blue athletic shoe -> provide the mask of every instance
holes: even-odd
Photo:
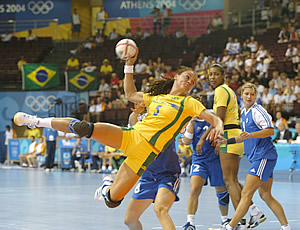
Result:
[[[226,226],[231,220],[229,217],[228,219],[222,222],[221,224],[222,226]]]
[[[184,230],[196,230],[196,227],[195,226],[190,224],[190,222],[187,222],[183,227]]]

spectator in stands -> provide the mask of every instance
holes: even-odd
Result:
[[[35,137],[33,136],[30,137],[31,144],[30,144],[27,152],[23,154],[20,154],[19,156],[20,162],[20,166],[24,167],[28,167],[27,158],[27,156],[34,153],[35,152],[36,152],[37,143],[35,141]]]
[[[290,111],[291,113],[293,109],[293,105],[294,103],[297,99],[296,95],[295,95],[290,87],[289,86],[286,90],[285,94],[284,92],[285,99],[283,107],[283,110],[289,113]]]
[[[274,97],[277,93],[277,89],[275,87],[275,83],[273,81],[269,81],[269,85],[268,83],[269,87],[269,93],[273,95]]]
[[[96,118],[95,120],[96,114],[96,104],[95,99],[91,99],[90,102],[89,109],[87,113],[87,115],[86,113],[83,117],[83,120],[91,121],[95,122]]]
[[[110,91],[111,91],[111,89],[108,83],[106,83],[104,78],[103,77],[100,81],[100,83],[98,91],[100,94],[103,93],[107,94],[106,93]]]
[[[165,4],[163,5],[162,16],[163,22],[162,22],[167,34],[169,34],[169,27],[171,19],[172,11],[169,7],[168,9]]]
[[[101,163],[102,166],[103,163],[102,158],[105,153],[105,145],[101,144],[100,142],[99,144],[99,148],[97,152],[93,152],[91,153],[92,155],[92,160],[91,173],[101,172],[101,170],[99,170],[98,166],[98,162],[100,159]]]
[[[29,153],[26,157],[26,159],[28,163],[30,168],[33,168],[38,167],[36,160],[37,157],[43,155],[44,155],[45,151],[45,146],[43,141],[44,141],[42,137],[39,138],[39,143],[37,144],[35,152]]]
[[[176,38],[180,38],[184,35],[183,34],[180,29],[181,28],[177,27],[173,34],[174,37]]]
[[[296,30],[295,26],[292,26],[290,30],[290,34],[289,41],[299,41],[299,36],[297,31]]]
[[[299,144],[300,142],[300,123],[298,123],[300,122],[296,123],[295,128],[297,132],[293,138],[294,141],[298,140],[297,141]]]
[[[278,39],[278,43],[287,43],[289,41],[289,37],[290,35],[286,28],[287,27],[282,27],[278,36],[279,40]]]
[[[68,59],[66,69],[65,67],[65,71],[78,71],[79,69],[79,62],[77,58],[76,59],[75,55],[72,54],[70,58]]]
[[[279,88],[277,89],[277,93],[274,97],[274,102],[276,110],[281,110],[282,106],[285,101],[285,95],[284,97],[283,92],[281,88]]]
[[[27,64],[27,62],[24,56],[21,56],[21,57],[17,64],[18,69],[21,71],[22,69],[23,64]]]
[[[287,51],[286,49],[285,55],[286,61],[292,61],[293,64],[295,64],[299,62],[299,57],[297,55],[297,48],[291,43],[289,43],[288,46]]]
[[[96,122],[100,122],[103,118],[103,116],[102,116],[106,106],[102,98],[103,97],[97,97],[96,102],[95,117],[96,115]]]
[[[95,37],[95,41],[96,45],[97,45],[104,42],[104,37],[103,39],[102,33],[98,32]]]
[[[5,150],[2,154],[2,151],[0,151],[0,163],[4,163],[7,158],[7,152],[8,148],[9,140],[10,139],[16,138],[16,134],[14,130],[8,125],[6,125],[5,128],[5,139],[4,143],[5,147]]]
[[[290,87],[290,79],[288,77],[287,73],[283,72],[281,72],[280,75],[281,85],[283,92]]]
[[[103,34],[105,33],[106,21],[107,17],[108,19],[108,15],[106,11],[105,11],[103,6],[100,6],[100,9],[98,13],[97,12],[96,22],[97,20],[96,25],[96,26],[98,30],[101,30],[101,33]]]
[[[109,35],[109,40],[117,40],[119,36],[120,35],[116,32],[116,28],[113,28],[113,30]]]
[[[227,50],[225,48],[224,53],[224,54],[220,63],[221,64],[223,65],[229,60],[230,56]]]
[[[33,35],[32,30],[28,30],[28,36],[26,37],[26,41],[28,41],[28,42],[36,40],[37,38],[36,34],[34,34]]]
[[[274,82],[274,86],[276,89],[280,89],[282,88],[282,84],[281,80],[279,76],[279,72],[277,71],[273,71],[272,76],[272,80],[270,81]]]
[[[230,55],[228,60],[224,63],[224,65],[227,69],[227,72],[232,72],[233,67],[234,69],[235,63],[235,58],[234,60],[235,56],[234,55]]]
[[[279,142],[291,142],[292,140],[292,136],[291,132],[287,129],[286,130],[286,125],[282,122],[281,121],[278,125],[279,132],[277,134],[274,140],[274,142],[278,143]]]
[[[47,151],[47,155],[45,163],[45,171],[48,172],[52,172],[54,171],[53,166],[54,168],[55,151],[58,147],[57,143],[58,139],[58,131],[51,128],[44,128],[43,130],[43,134],[44,142],[46,146]]]
[[[148,66],[144,63],[143,62],[141,58],[140,59],[139,57],[138,62],[135,66],[135,73],[137,74],[141,74],[146,73],[147,67]]]
[[[234,46],[233,40],[232,37],[228,37],[228,41],[227,41],[225,49],[227,50],[230,55],[232,55],[234,50],[233,46]]]
[[[113,69],[108,59],[104,59],[102,63],[103,63],[100,68],[100,73],[102,76],[109,77],[113,71]]]
[[[276,114],[276,120],[274,124],[274,127],[277,128],[278,128],[279,124],[280,123],[282,122],[287,128],[287,123],[286,119],[282,117],[282,115],[281,111],[277,111]]]
[[[146,39],[150,37],[151,37],[151,33],[149,28],[147,28],[145,32],[143,34],[142,39]]]
[[[258,48],[258,43],[255,39],[254,36],[252,36],[250,37],[250,41],[247,45],[250,49],[251,53],[256,53]]]
[[[272,108],[273,98],[274,97],[270,92],[269,94],[269,89],[266,87],[265,87],[261,98],[263,107],[270,113],[272,112]]]
[[[86,52],[90,51],[91,49],[95,47],[95,43],[94,42],[95,38],[92,36],[93,37],[89,38],[84,42],[83,41],[82,47],[83,45],[83,51]]]
[[[111,91],[109,92],[108,92],[105,98],[105,102],[106,106],[107,109],[111,109],[117,107],[116,105],[116,101],[117,97],[112,94],[112,91]]]
[[[234,70],[234,74],[232,74],[231,79],[229,86],[234,92],[238,92],[236,91],[240,88],[241,84],[241,83],[239,79],[239,75],[236,70]]]
[[[239,40],[238,42],[238,38],[235,38],[233,44],[233,54],[239,54],[241,49],[241,46]]]
[[[240,55],[241,57],[245,57],[249,54],[250,54],[251,51],[249,47],[248,47],[246,42],[243,42],[243,44],[241,48]]]
[[[90,60],[89,62],[83,63],[82,66],[81,71],[84,72],[89,73],[94,72],[97,68],[96,66],[92,65],[92,63]]]
[[[151,12],[149,13],[153,15],[153,32],[154,36],[156,34],[160,34],[161,28],[161,11],[158,9],[160,8],[154,7],[154,10]],[[157,33],[157,29],[158,27],[158,31]]]
[[[241,71],[244,65],[244,63],[240,56],[240,54],[236,54],[235,57],[234,67],[232,67],[238,71]]]
[[[24,136],[28,138],[31,138],[29,137],[33,136],[37,139],[41,137],[41,133],[39,128],[36,128],[32,129],[28,127],[27,126],[24,132]]]
[[[150,86],[150,85],[147,78],[143,78],[142,80],[141,89],[142,92],[147,92]]]
[[[127,28],[126,30],[125,37],[128,38],[132,38],[133,36],[130,28]]]
[[[264,58],[260,58],[260,59],[256,66],[256,69],[258,73],[258,76],[257,76],[260,80],[263,76],[264,77],[265,74],[264,69]]]
[[[296,77],[295,80],[295,85],[294,92],[295,94],[299,94],[300,92],[300,76],[298,77]]]
[[[219,30],[217,29],[222,29],[223,27],[223,21],[221,15],[217,13],[213,19],[211,25],[212,23],[213,31]]]
[[[119,78],[116,73],[112,73],[111,76],[110,83],[110,87],[113,88],[118,88],[120,79]]]
[[[138,39],[142,38],[143,33],[141,32],[141,28],[138,26],[136,29],[136,33],[134,35],[135,38]]]
[[[257,61],[260,61],[261,58],[265,58],[266,54],[267,54],[267,50],[265,49],[263,45],[260,45],[258,50],[255,55]]]
[[[87,146],[83,144],[82,145],[81,138],[77,137],[79,138],[76,138],[76,143],[72,151],[71,162],[71,167],[70,171],[73,172],[76,170],[75,165],[75,160],[79,160],[81,161],[81,165],[79,164],[78,172],[84,172],[85,170],[85,157],[86,157],[88,153],[87,150]]]
[[[73,9],[72,20],[72,33],[73,39],[78,39],[80,38],[81,26],[81,22],[79,14],[77,13],[77,9],[75,8]]]
[[[121,165],[124,161],[126,159],[126,155],[122,152],[119,150],[117,150],[114,155],[112,159],[113,169],[111,172],[112,174],[116,174]]]
[[[2,42],[7,42],[11,41],[11,40],[13,36],[14,35],[10,34],[7,30],[5,33],[1,35],[1,38]]]
[[[270,63],[274,61],[274,60],[270,53],[267,51],[266,55],[263,62],[263,68],[264,76],[267,80],[268,78],[268,72],[270,64]]]

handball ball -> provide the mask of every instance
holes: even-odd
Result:
[[[116,54],[119,58],[123,60],[127,60],[128,58],[132,57],[136,54],[137,48],[136,44],[133,40],[129,39],[121,39],[116,45],[115,50]]]

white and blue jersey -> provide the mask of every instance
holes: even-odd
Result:
[[[272,122],[272,118],[263,107],[255,103],[247,112],[244,108],[241,114],[242,131],[250,133],[256,132],[268,128],[274,128]],[[244,140],[244,145],[245,153],[249,161],[251,162],[263,159],[273,160],[277,160],[277,153],[271,137],[264,138],[253,138]]]
[[[190,176],[199,176],[206,180],[206,186],[208,178],[211,186],[225,186],[223,179],[222,171],[220,163],[219,156],[215,154],[215,148],[210,144],[209,139],[205,141],[202,147],[202,153],[198,154],[196,150],[197,143],[198,143],[201,137],[209,127],[210,125],[209,123],[203,120],[195,120],[193,137],[192,142],[193,149],[192,160],[192,164],[191,169]]]

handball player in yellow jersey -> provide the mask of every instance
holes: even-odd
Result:
[[[119,206],[124,197],[131,189],[150,163],[156,158],[159,153],[164,151],[175,138],[186,123],[195,115],[209,122],[213,127],[207,139],[215,139],[219,134],[223,134],[223,123],[220,118],[207,111],[201,103],[190,96],[185,96],[195,85],[197,78],[196,73],[190,69],[185,69],[178,72],[173,79],[156,81],[152,86],[149,93],[137,92],[133,78],[133,69],[138,53],[138,51],[135,56],[127,60],[124,69],[125,76],[124,81],[124,87],[125,95],[129,101],[136,103],[144,103],[149,109],[148,116],[130,128],[121,127],[111,124],[101,122],[93,124],[86,121],[82,121],[72,118],[39,118],[20,112],[15,114],[14,121],[18,126],[26,125],[32,128],[37,127],[50,127],[59,131],[75,133],[82,137],[85,136],[93,139],[103,144],[120,150],[126,154],[127,158],[121,166],[115,178],[107,177],[103,178],[103,185],[95,192],[95,199],[98,200],[104,199],[107,206],[113,208]]]

